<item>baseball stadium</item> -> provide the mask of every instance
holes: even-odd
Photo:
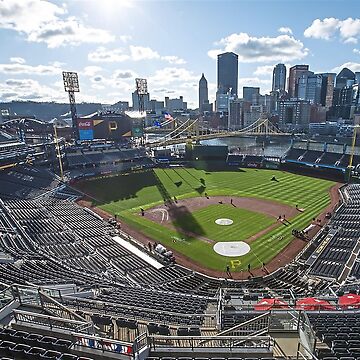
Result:
[[[359,1],[311,1],[304,1],[135,0],[79,1],[31,0],[0,0],[0,34],[2,41],[0,75],[0,360],[360,360],[360,41]]]
[[[359,357],[360,258],[359,227],[360,186],[358,182],[360,157],[357,147],[344,144],[323,144],[296,139],[286,143],[287,149],[279,156],[265,154],[264,144],[257,155],[223,145],[207,145],[185,139],[185,151],[181,156],[168,148],[98,141],[70,144],[45,122],[26,118],[9,120],[1,126],[0,141],[0,359],[141,360],[228,360],[355,359]],[[131,126],[131,117],[111,113],[112,128],[120,131],[114,124],[118,120]],[[110,131],[104,116],[96,120],[97,132]],[[19,127],[25,137],[19,142]],[[93,123],[87,118],[81,125]]]

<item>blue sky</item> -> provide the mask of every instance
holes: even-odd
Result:
[[[197,1],[73,0],[69,1],[17,0],[0,0],[0,101],[7,101],[16,99],[42,101],[68,101],[62,87],[61,70],[78,71],[81,91],[77,97],[77,101],[94,101],[109,103],[130,99],[135,86],[135,77],[147,78],[151,97],[162,101],[164,96],[177,97],[182,94],[192,108],[197,106],[198,81],[203,71],[209,83],[209,100],[214,101],[216,89],[216,54],[225,51],[233,51],[239,54],[239,82],[240,96],[242,86],[260,86],[262,94],[268,92],[271,86],[272,67],[280,62],[290,65],[307,63],[314,72],[337,72],[344,64],[354,71],[360,71],[360,2],[347,0],[307,1],[277,0]]]

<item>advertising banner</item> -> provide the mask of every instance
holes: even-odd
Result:
[[[142,119],[133,119],[132,122],[131,136],[134,137],[138,138],[143,136],[144,134],[144,124]]]
[[[80,140],[93,140],[94,138],[93,124],[93,120],[87,119],[78,119],[78,124],[79,136]]]

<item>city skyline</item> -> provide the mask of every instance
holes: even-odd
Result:
[[[76,100],[112,103],[122,100],[131,102],[131,94],[135,89],[135,77],[146,77],[148,81],[151,98],[163,101],[166,95],[172,98],[182,95],[192,109],[198,107],[198,83],[203,72],[208,82],[210,104],[214,102],[217,88],[217,54],[233,50],[239,57],[239,71],[238,93],[241,98],[243,86],[260,87],[262,95],[271,91],[273,67],[278,63],[283,63],[288,67],[298,64],[310,64],[309,69],[317,73],[339,72],[344,65],[355,71],[360,71],[360,19],[351,17],[360,7],[356,1],[335,1],[257,1],[253,2],[247,1],[124,1],[104,0],[101,5],[95,1],[0,0],[0,39],[4,45],[0,54],[0,101],[23,100],[68,102],[63,88],[61,74],[62,70],[79,72],[80,90]]]

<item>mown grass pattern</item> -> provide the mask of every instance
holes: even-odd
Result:
[[[186,225],[182,227],[186,231],[192,232],[198,235],[202,235],[212,240],[219,241],[229,241],[246,240],[251,236],[268,227],[276,221],[274,218],[252,211],[241,208],[237,208],[227,204],[218,205],[214,204],[192,212],[192,217],[184,215],[181,220],[181,223]],[[233,224],[225,226],[216,224],[215,221],[220,218],[225,218],[233,220]],[[197,233],[192,226],[194,220],[199,224],[200,224],[204,232],[203,234]],[[174,224],[178,225],[180,221],[175,219]]]
[[[216,270],[223,270],[230,259],[214,253],[211,244],[190,236],[186,236],[181,232],[167,228],[138,215],[140,207],[146,209],[163,203],[166,196],[173,198],[175,195],[178,199],[205,195],[198,190],[205,185],[205,192],[210,196],[218,195],[254,197],[276,201],[291,206],[297,206],[306,210],[292,219],[289,226],[279,226],[251,243],[251,252],[241,258],[242,265],[238,270],[245,270],[250,262],[252,268],[261,267],[263,262],[267,263],[285,247],[294,238],[291,234],[292,229],[303,229],[330,204],[329,188],[335,184],[331,181],[303,176],[285,172],[272,170],[240,169],[236,171],[208,172],[202,170],[177,168],[175,169],[158,169],[86,181],[80,184],[81,189],[98,199],[94,203],[109,213],[116,214],[123,221],[136,228],[155,240],[185,255],[205,267]],[[203,209],[196,211],[192,214],[201,226],[209,232],[208,238],[220,241],[222,228],[218,231],[214,228],[210,228],[210,217],[213,222],[213,216],[224,217],[226,207],[225,203],[223,208],[216,206],[207,210]],[[237,240],[231,237],[242,238],[258,232],[261,224],[254,223],[253,229],[241,229],[237,232],[223,236],[223,240]],[[274,175],[278,181],[270,181]],[[215,208],[225,211],[219,213]],[[259,219],[264,215],[256,214]],[[236,207],[228,211],[236,211]],[[234,215],[228,215],[229,219]]]

